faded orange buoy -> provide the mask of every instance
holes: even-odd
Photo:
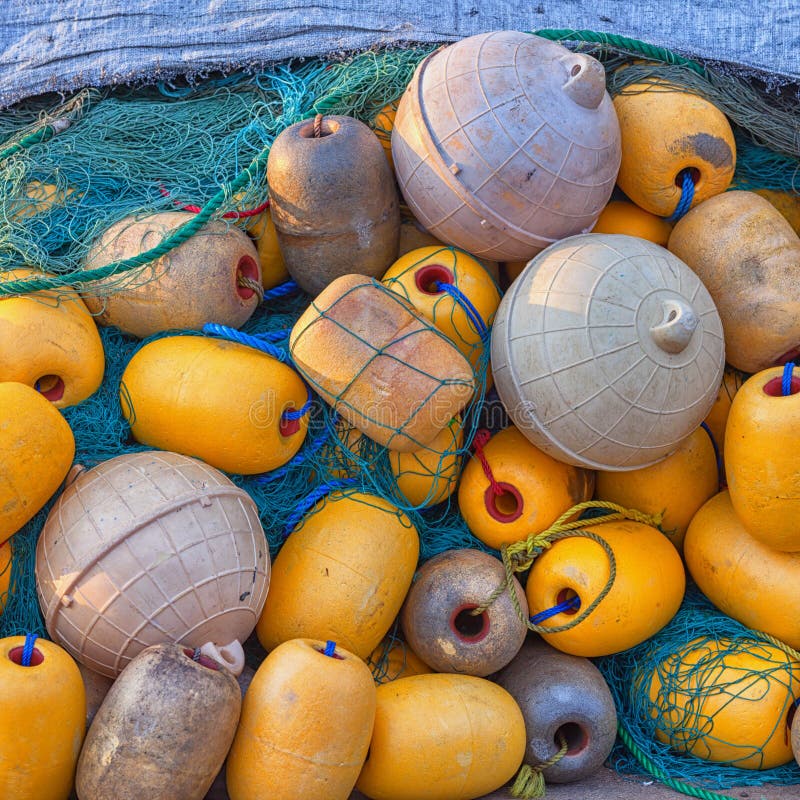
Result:
[[[711,409],[706,417],[705,422],[711,431],[721,459],[724,464],[724,453],[725,435],[728,417],[733,398],[749,376],[729,366],[726,366],[722,382],[716,399]]]
[[[67,800],[72,790],[76,766],[84,737],[86,705],[84,687],[78,667],[65,651],[52,642],[42,639],[28,640],[29,666],[24,666],[26,637],[16,636],[0,640],[0,797],[16,800]]]
[[[145,345],[131,359],[122,377],[120,395],[123,417],[130,423],[133,436],[143,444],[200,458],[215,467],[231,473],[252,474],[273,470],[289,461],[303,445],[308,425],[308,414],[292,418],[308,401],[308,391],[296,372],[270,355],[234,342],[197,336],[176,336],[156,340]]]
[[[505,581],[505,572],[502,562],[488,554],[476,550],[460,549],[445,551],[428,560],[417,572],[407,596],[400,617],[404,634],[414,651],[436,671],[473,675],[484,677],[502,669],[520,650],[527,634],[526,620],[528,611],[523,590],[515,577],[512,582],[517,603],[513,603],[509,591],[504,592],[492,602],[487,602]],[[484,610],[479,614],[472,613],[480,608]]]
[[[542,639],[563,652],[586,657],[608,655],[628,649],[654,635],[670,621],[679,608],[685,590],[685,574],[680,556],[664,534],[649,525],[627,520],[597,523],[584,529],[597,535],[612,549],[616,562],[616,577],[608,594],[588,616],[569,630],[552,634],[542,633]],[[578,607],[554,615],[540,624],[546,627],[565,625],[598,597],[608,582],[610,571],[609,558],[602,545],[588,538],[570,537],[556,542],[535,561],[528,577],[526,592],[530,613],[534,615],[578,596]]]
[[[488,546],[496,549],[545,530],[572,506],[590,499],[594,489],[594,472],[557,461],[529,442],[516,427],[510,426],[491,437],[486,444],[481,433],[475,455],[468,461],[463,471],[458,494],[459,508],[471,532]],[[478,454],[478,447],[485,458],[494,482],[487,476],[483,462]]]
[[[261,284],[261,272],[256,247],[243,231],[222,221],[212,221],[180,245],[146,266],[139,272],[128,273],[122,280],[119,275],[90,283],[83,297],[100,324],[117,326],[125,332],[141,338],[163,331],[180,329],[199,330],[204,324],[213,322],[238,328],[248,320],[258,306],[259,296],[256,290]],[[142,218],[128,217],[112,225],[90,249],[83,269],[94,269],[136,256],[157,246],[196,215],[182,211],[159,212]],[[202,264],[202,276],[198,272],[198,264]]]
[[[247,228],[250,235],[255,239],[261,270],[261,284],[266,291],[290,279],[278,241],[277,233],[269,211],[268,210],[258,216]]]
[[[666,248],[672,225],[661,217],[646,211],[633,203],[622,201],[612,201],[603,209],[591,233],[622,234],[634,236],[651,241]]]
[[[467,675],[432,674],[401,678],[378,687],[374,730],[368,756],[356,785],[359,791],[373,800],[472,800],[502,787],[521,765],[526,745],[525,725],[519,707],[507,691],[484,679]]]
[[[222,764],[234,738],[241,708],[241,693],[235,677],[215,661],[181,645],[163,644],[147,648],[134,658],[111,686],[88,731],[77,768],[76,789],[81,800],[168,800],[203,800]]]
[[[432,506],[444,501],[455,491],[461,466],[461,457],[460,450],[463,444],[463,430],[460,416],[457,415],[434,439],[428,446],[412,452],[404,453],[389,451],[389,462],[401,495],[412,505],[420,507]]]
[[[376,683],[380,684],[415,675],[428,674],[434,671],[413,651],[408,643],[396,637],[389,635],[383,639],[368,657],[367,662]]]
[[[780,551],[800,552],[800,519],[797,514],[800,497],[800,472],[797,461],[797,453],[800,443],[800,371],[789,373],[782,368],[776,367],[755,374],[740,388],[731,405],[726,432],[725,466],[731,503],[739,519],[750,535],[769,547]],[[789,394],[783,396],[783,383],[788,383]]]
[[[411,583],[419,553],[419,535],[408,517],[384,499],[374,495],[356,492],[333,492],[317,504],[289,536],[276,557],[267,600],[257,626],[257,635],[262,645],[270,652],[283,642],[297,638],[332,639],[365,660],[391,627]]]
[[[393,176],[394,174],[394,164],[391,149],[391,135],[394,124],[397,108],[397,102],[395,101],[384,106],[374,119],[372,124],[372,128],[382,147]]]
[[[784,217],[789,223],[795,232],[800,236],[800,197],[797,192],[789,192],[767,189],[756,189],[755,193],[763,197],[771,203]]]
[[[495,283],[486,270],[475,258],[455,248],[433,246],[414,250],[400,257],[383,276],[382,282],[391,289],[406,298],[418,312],[428,319],[452,341],[477,371],[486,345],[486,329],[491,326],[500,300],[500,295]],[[478,320],[465,302],[452,294],[454,291],[463,296],[477,313]]]
[[[709,435],[701,427],[683,441],[675,452],[655,465],[628,472],[597,472],[595,497],[599,500],[608,501],[652,515],[663,514],[661,529],[678,550],[682,551],[684,535],[693,516],[707,500],[719,491],[719,478],[715,451]]]
[[[504,271],[509,284],[518,278],[529,262],[529,260],[522,260],[518,261],[510,261],[504,263]]]
[[[684,544],[684,556],[688,570],[700,589],[718,609],[750,628],[771,634],[795,648],[800,648],[800,621],[796,612],[797,587],[800,583],[800,553],[783,552],[773,549],[749,534],[735,513],[729,494],[726,490],[713,497],[697,512],[688,529]]]
[[[472,367],[452,342],[430,322],[416,311],[407,300],[379,283],[358,275],[345,275],[337,279],[318,296],[293,327],[290,338],[290,351],[295,365],[314,389],[350,423],[375,441],[394,450],[409,452],[428,445],[474,395],[475,381]]]
[[[670,745],[673,750],[713,762],[721,762],[745,769],[769,769],[792,761],[789,731],[796,699],[800,698],[800,663],[779,648],[758,639],[696,638],[667,658],[650,676],[643,688],[651,700],[650,715],[655,719],[655,738]]]
[[[95,322],[78,293],[70,288],[61,288],[0,298],[0,381],[23,383],[38,390],[59,409],[81,403],[98,389],[103,379],[105,364],[103,347]],[[39,271],[28,269],[16,269],[0,273],[0,282],[53,277]]]
[[[5,541],[27,523],[45,504],[56,491],[70,469],[75,451],[75,443],[71,428],[53,404],[33,389],[20,383],[0,382],[0,543]]]
[[[619,122],[622,140],[622,159],[616,182],[633,202],[650,213],[663,217],[673,214],[681,198],[683,173],[690,170],[695,187],[692,206],[727,190],[733,177],[736,161],[736,147],[732,129],[725,115],[709,101],[663,81],[627,85],[613,100]]]
[[[356,782],[370,746],[376,707],[376,690],[370,671],[361,659],[331,641],[327,642],[310,639],[295,639],[283,643],[270,653],[260,666],[245,696],[241,721],[228,759],[226,773],[227,787],[231,800],[296,800],[300,798],[323,798],[327,800],[347,800]]]

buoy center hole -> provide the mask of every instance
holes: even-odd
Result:
[[[319,135],[316,136],[314,122],[310,121],[305,125],[300,128],[299,133],[301,137],[310,139],[323,138],[337,132],[340,126],[336,121],[323,118],[319,131]]]
[[[561,612],[568,615],[573,615],[577,613],[580,608],[580,601],[579,597],[575,591],[569,588],[564,588],[558,592],[556,600],[556,605],[560,605],[571,601],[575,604],[573,606]],[[577,602],[573,602],[577,599]]]
[[[673,309],[669,314],[666,321],[671,322],[675,320],[677,316],[677,311]]]
[[[693,167],[692,167],[679,171],[675,178],[674,182],[677,187],[682,189],[684,174],[688,171],[695,186],[696,187],[700,180],[701,176],[699,170]]]
[[[254,296],[255,292],[252,288],[242,284],[241,278],[258,283],[260,282],[260,278],[258,265],[252,257],[245,255],[240,258],[237,265],[236,276],[236,289],[237,293],[241,299],[247,300]]]
[[[478,615],[472,613],[477,607],[477,605],[472,604],[462,606],[453,613],[450,623],[451,630],[455,633],[457,637],[463,641],[472,643],[480,641],[487,635],[489,628],[489,620],[485,611]]]
[[[491,484],[487,489],[484,496],[485,505],[488,513],[494,519],[500,522],[507,523],[513,522],[521,516],[524,505],[522,495],[514,485],[498,481],[497,486],[503,491],[498,495]]]
[[[22,665],[23,661],[24,647],[20,646],[14,648],[9,652],[8,657],[12,662],[18,665]],[[39,649],[34,647],[31,656],[29,666],[37,666],[42,664],[44,660],[44,655]]]
[[[340,655],[334,651],[332,654],[328,655],[325,651],[325,647],[314,647],[318,652],[324,655],[329,658],[332,658],[338,660],[344,660],[344,657]]]
[[[782,377],[775,377],[768,381],[763,388],[764,393],[772,397],[779,397],[783,396],[783,382]],[[789,394],[793,395],[800,392],[800,378],[792,376],[790,382],[790,389]]]
[[[572,77],[574,77],[578,75],[581,71],[581,66],[577,64],[572,67],[572,68],[570,73]]]
[[[446,267],[439,264],[429,264],[416,271],[415,276],[415,284],[418,289],[425,294],[434,295],[442,294],[444,290],[438,287],[436,283],[448,283],[452,284],[454,281],[454,274]]]
[[[282,414],[279,425],[279,431],[282,437],[287,437],[297,433],[300,429],[300,418],[288,418]],[[296,409],[289,408],[288,411],[295,411]]]
[[[63,380],[57,375],[48,374],[40,377],[35,383],[34,388],[46,398],[52,402],[57,402],[63,398],[65,387]]]
[[[186,657],[194,661],[204,667],[218,672],[221,668],[219,664],[209,657],[201,653],[197,659],[194,658],[195,651],[191,649],[185,648],[183,652]]]
[[[558,749],[561,749],[560,736],[567,742],[567,751],[566,755],[575,755],[583,751],[587,746],[589,742],[589,738],[585,729],[577,723],[570,722],[562,725],[558,728],[554,736],[554,741]]]

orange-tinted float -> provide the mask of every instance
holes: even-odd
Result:
[[[661,217],[646,211],[633,203],[622,201],[611,201],[602,211],[592,231],[593,233],[624,234],[645,239],[666,247],[673,226]]]
[[[274,223],[268,210],[256,218],[248,227],[249,234],[255,239],[260,263],[262,286],[266,291],[290,279],[279,244]]]
[[[373,651],[367,659],[367,664],[370,669],[377,684],[385,683],[404,677],[430,673],[434,671],[417,656],[408,643],[396,637],[387,636]]]
[[[724,453],[725,435],[730,408],[735,395],[747,379],[747,375],[729,366],[726,366],[722,383],[715,401],[705,420],[710,430],[719,451],[720,459],[724,462]]]

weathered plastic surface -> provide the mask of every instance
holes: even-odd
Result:
[[[392,150],[398,182],[412,213],[432,235],[482,258],[504,261],[526,260],[558,239],[591,230],[613,189],[621,158],[619,124],[606,88],[603,66],[591,56],[571,52],[559,44],[516,31],[496,31],[467,38],[433,54],[420,65],[399,104],[392,136]]]
[[[548,783],[566,783],[580,780],[600,769],[610,753],[616,739],[617,717],[613,698],[601,673],[589,660],[559,652],[537,637],[529,637],[513,661],[493,678],[512,695],[522,709],[528,741],[524,763],[533,765],[546,762],[558,752],[560,746],[557,742],[558,735],[564,736],[568,746],[566,754],[555,764],[548,767],[544,775]]]
[[[254,628],[266,598],[270,567],[267,545],[254,501],[218,471],[196,460],[172,453],[155,451],[120,456],[81,474],[70,484],[53,507],[37,544],[36,572],[39,601],[50,636],[87,667],[113,678],[145,647],[166,642],[178,642],[193,648],[212,642],[221,646],[245,641]]]
[[[666,457],[699,426],[714,403],[723,374],[725,357],[722,324],[713,301],[698,277],[685,264],[663,248],[648,241],[624,235],[588,234],[561,241],[533,259],[504,297],[495,320],[492,338],[492,366],[499,395],[515,425],[538,447],[558,459],[579,466],[608,470],[629,470],[650,465]]]
[[[364,123],[347,116],[326,116],[316,128],[321,135],[315,136],[315,120],[307,119],[284,130],[275,140],[270,151],[267,173],[271,201],[270,210],[287,270],[298,284],[310,294],[316,295],[338,276],[355,273],[378,278],[397,257],[400,225],[399,200],[392,174],[379,141]]]
[[[164,644],[146,649],[133,660],[111,687],[88,732],[78,765],[76,783],[78,798],[84,800],[202,800],[220,769],[234,737],[241,710],[241,693],[236,678],[205,655],[195,660],[193,650],[180,645]]]

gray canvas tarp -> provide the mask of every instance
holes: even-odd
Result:
[[[533,0],[519,3],[506,0],[368,0],[320,0],[291,4],[274,0],[170,0],[0,0],[0,107],[35,94],[127,82],[150,82],[177,75],[255,67],[288,58],[354,51],[376,45],[449,41],[485,31],[500,29],[534,30],[546,28],[588,29],[629,36],[688,55],[725,62],[795,80],[800,79],[800,0],[769,0],[758,2],[739,0],[664,0],[641,2],[626,0]]]

